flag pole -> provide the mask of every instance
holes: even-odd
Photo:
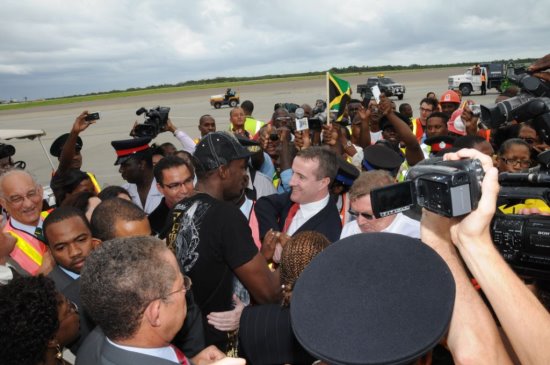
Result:
[[[329,125],[331,124],[330,117],[330,103],[329,84],[329,73],[327,70],[326,75],[326,81],[327,101],[326,103],[327,125]]]

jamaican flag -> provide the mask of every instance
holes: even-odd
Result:
[[[331,72],[327,72],[329,96],[329,112],[337,112],[336,120],[337,122],[341,121],[345,110],[348,103],[351,97],[351,90],[350,83],[333,75]]]

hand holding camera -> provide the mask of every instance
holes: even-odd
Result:
[[[481,189],[482,193],[478,203],[477,208],[460,220],[455,220],[451,228],[451,235],[453,243],[458,246],[482,239],[489,243],[492,247],[492,240],[490,234],[490,225],[496,210],[496,203],[499,190],[498,175],[498,171],[493,165],[492,158],[474,149],[462,149],[455,153],[449,153],[444,156],[444,161],[454,161],[464,159],[475,159],[479,160],[484,171],[484,176],[481,182]]]
[[[96,121],[100,118],[98,112],[93,113],[89,113],[86,109],[76,118],[72,128],[72,132],[78,134],[85,130],[86,129],[92,124],[96,123]]]

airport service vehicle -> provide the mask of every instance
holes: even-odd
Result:
[[[384,93],[387,97],[396,96],[399,100],[403,100],[406,89],[404,85],[397,83],[392,79],[381,74],[375,77],[369,77],[366,84],[361,84],[357,86],[357,93],[360,94],[363,99],[367,97],[369,98],[372,97],[371,87],[378,85],[380,91]]]

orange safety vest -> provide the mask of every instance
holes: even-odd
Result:
[[[420,144],[420,142],[424,133],[422,124],[421,123],[420,119],[416,118],[414,118],[413,120],[412,118],[413,133],[416,137]]]
[[[31,275],[35,276],[42,265],[43,255],[48,249],[44,242],[40,241],[37,237],[26,232],[13,227],[11,223],[11,218],[9,218],[2,232],[11,234],[16,240],[16,244],[10,255],[21,267]],[[41,221],[45,219],[49,213],[45,211],[40,214]]]

